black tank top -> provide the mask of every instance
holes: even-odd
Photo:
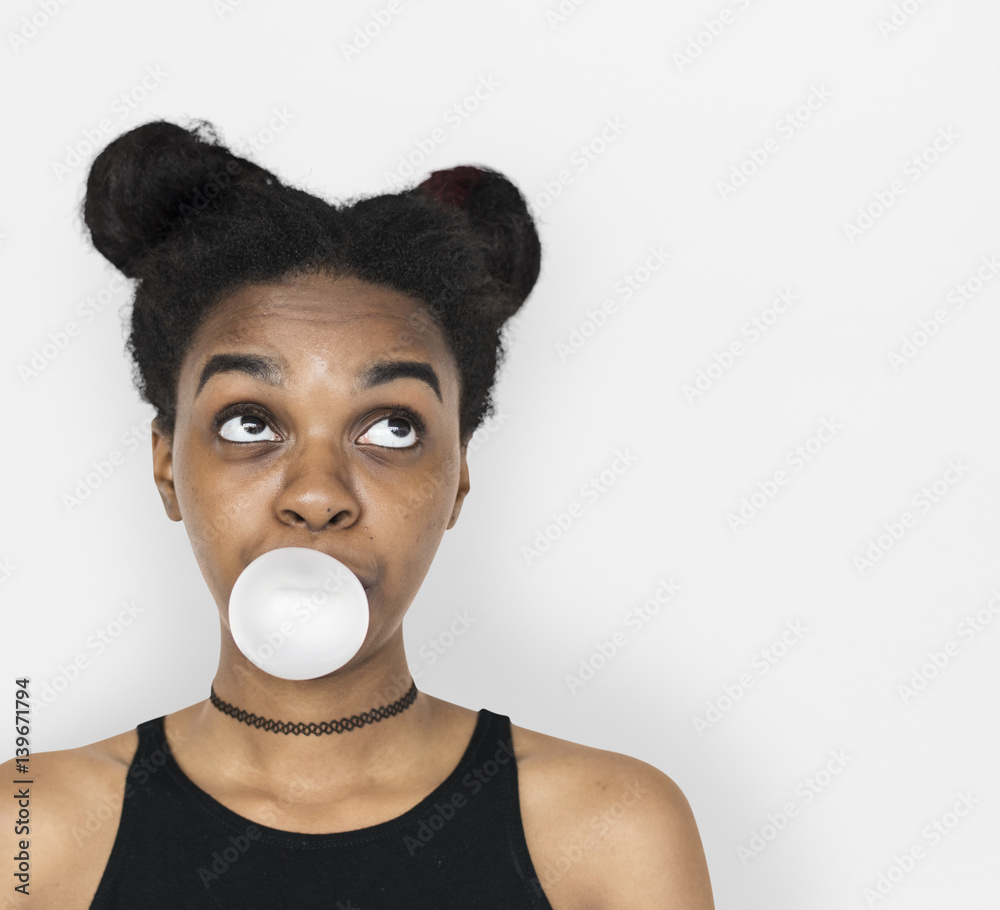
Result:
[[[164,735],[163,716],[138,725],[139,744],[128,774],[119,828],[109,860],[90,910],[193,910],[197,908],[367,910],[551,910],[529,856],[520,815],[516,766],[508,717],[482,709],[466,752],[446,780],[413,808],[393,820],[354,831],[323,834],[294,833],[251,822],[220,804],[186,776],[173,758]]]

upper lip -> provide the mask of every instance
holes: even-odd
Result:
[[[359,580],[366,591],[374,585],[374,578],[356,569],[346,560],[335,554],[329,553],[324,550],[319,550],[336,559],[349,569]]]

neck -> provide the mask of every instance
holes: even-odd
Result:
[[[287,680],[269,675],[250,663],[231,642],[224,640],[220,663],[212,685],[217,695],[238,708],[265,718],[287,722],[315,723],[347,717],[390,704],[406,695],[413,681],[407,665],[401,634],[397,636],[377,654],[355,666],[318,679],[302,680]]]
[[[286,735],[318,735],[341,734],[395,716],[410,707],[415,699],[418,692],[415,681],[405,695],[388,705],[382,705],[373,709],[339,719],[317,722],[289,722],[262,717],[234,706],[220,699],[213,687],[210,699],[213,705],[225,714],[256,729],[261,729]]]
[[[426,741],[434,722],[436,700],[419,692],[410,706],[395,715],[339,733],[316,735],[287,734],[248,725],[220,710],[207,700],[195,707],[186,730],[181,731],[218,756],[229,771],[251,779],[264,788],[272,781],[287,781],[291,768],[307,778],[330,780],[330,768],[337,768],[336,779],[344,784],[374,777],[404,761]],[[298,681],[275,678],[252,666],[225,635],[219,667],[212,685],[219,699],[248,714],[287,724],[320,724],[360,715],[397,702],[407,694],[413,681],[407,666],[401,633],[376,654],[354,667],[319,679]]]

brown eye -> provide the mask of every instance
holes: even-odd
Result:
[[[372,444],[389,448],[411,448],[416,445],[419,440],[416,429],[409,419],[397,416],[391,416],[380,419],[360,438],[372,437]]]
[[[252,412],[243,412],[230,417],[223,417],[217,431],[219,436],[228,441],[236,443],[267,441],[278,441],[280,438],[263,417]]]

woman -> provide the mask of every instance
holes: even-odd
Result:
[[[415,189],[336,206],[293,188],[221,145],[207,123],[191,130],[156,121],[120,136],[97,157],[89,177],[83,213],[96,248],[137,285],[129,341],[139,393],[157,410],[152,435],[154,478],[168,517],[185,524],[196,558],[220,611],[223,644],[211,698],[91,746],[33,756],[33,857],[30,908],[318,907],[397,908],[642,908],[704,910],[713,906],[703,849],[687,800],[667,775],[636,759],[571,743],[511,725],[505,716],[461,707],[415,691],[403,649],[402,622],[444,535],[457,521],[470,484],[465,448],[480,422],[492,413],[491,391],[503,352],[501,329],[530,293],[539,272],[539,239],[521,193],[499,173],[470,166],[436,173]],[[371,621],[361,650],[343,668],[318,679],[293,681],[266,674],[241,653],[228,628],[229,595],[238,576],[259,555],[281,547],[308,547],[336,557],[363,582]]]

